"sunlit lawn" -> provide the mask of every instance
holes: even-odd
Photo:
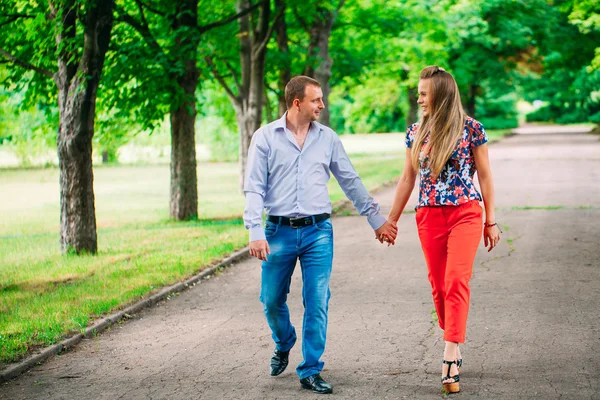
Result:
[[[95,167],[94,176],[99,253],[95,256],[61,256],[59,250],[59,198],[58,173],[57,169],[0,170],[0,363],[18,360],[34,347],[53,344],[70,333],[86,327],[94,319],[140,298],[161,287],[186,278],[247,244],[247,234],[241,220],[245,199],[238,189],[238,168],[236,162],[198,165],[199,221],[175,222],[169,220],[169,166],[137,166]],[[372,189],[399,176],[404,161],[402,152],[381,154],[352,154],[351,159],[367,187]],[[343,193],[333,178],[329,186],[333,203],[345,198]]]
[[[200,221],[180,223],[168,220],[169,190],[169,166],[125,167],[95,167],[95,185],[99,252],[97,256],[60,256],[59,249],[58,171],[54,169],[32,170],[4,170],[0,172],[0,213],[0,362],[15,361],[34,346],[53,344],[70,332],[86,327],[91,320],[133,301],[160,287],[188,277],[204,267],[247,244],[247,233],[240,221],[245,199],[238,189],[238,172],[236,163],[198,165]],[[367,186],[372,187],[398,176],[402,163],[398,156],[356,155],[352,157]],[[333,201],[341,199],[343,194],[336,183],[332,180],[331,191]]]

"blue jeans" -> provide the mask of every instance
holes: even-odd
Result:
[[[262,261],[262,282],[260,299],[264,306],[264,312],[278,351],[289,351],[296,342],[295,327],[291,324],[289,310],[286,303],[292,276],[297,260],[300,260],[303,282],[303,304],[305,308],[302,333],[303,337],[302,345],[303,361],[297,366],[297,373],[301,379],[320,372],[325,364],[320,360],[325,348],[328,313],[328,304],[330,296],[329,282],[332,268],[333,252],[333,233],[331,220],[327,219],[310,226],[295,228],[266,221],[265,233],[271,252],[267,257],[268,261]]]

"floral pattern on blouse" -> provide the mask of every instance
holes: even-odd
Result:
[[[419,166],[420,186],[419,190],[419,200],[416,208],[427,206],[457,206],[473,200],[481,201],[482,199],[473,182],[473,177],[476,170],[473,148],[489,142],[484,128],[481,123],[470,117],[466,117],[462,138],[458,142],[453,153],[437,179],[431,178],[431,171],[428,165],[428,156],[423,157],[423,150],[420,154]],[[416,137],[418,122],[407,128],[405,144],[410,149]],[[427,144],[429,140],[429,134],[425,139],[423,146]]]

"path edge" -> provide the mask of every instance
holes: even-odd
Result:
[[[244,247],[213,266],[203,270],[187,279],[163,288],[156,293],[146,298],[141,299],[123,309],[98,320],[92,325],[88,327],[81,333],[72,336],[42,350],[38,353],[30,356],[19,362],[12,364],[0,371],[0,383],[4,383],[21,375],[51,358],[73,348],[84,339],[93,337],[103,332],[117,322],[130,319],[132,315],[143,309],[151,307],[172,295],[194,286],[201,281],[219,272],[223,269],[243,260],[249,256],[249,247]],[[332,204],[332,216],[353,204],[349,199],[345,198]],[[369,193],[374,194],[397,184],[399,177],[383,183],[370,190]],[[491,143],[499,142],[501,139]]]
[[[194,286],[202,280],[214,275],[229,266],[244,259],[248,256],[249,251],[248,246],[237,251],[211,267],[204,269],[190,278],[165,287],[148,297],[141,299],[121,310],[99,319],[93,324],[80,333],[74,335],[58,343],[48,347],[37,353],[0,371],[0,383],[8,381],[17,377],[54,356],[64,352],[74,347],[84,339],[96,336],[107,329],[114,324],[122,320],[127,320],[134,314],[146,308],[149,308],[166,299],[172,295],[183,291]]]

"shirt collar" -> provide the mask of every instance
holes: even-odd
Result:
[[[286,126],[286,124],[287,110],[280,119],[276,120],[274,124],[274,130],[281,129],[285,130]]]
[[[275,121],[274,122],[274,130],[281,129],[285,131],[286,127],[286,123],[287,111],[286,111],[281,118]],[[314,121],[310,123],[309,132],[314,130],[317,132],[321,131],[322,129],[321,125],[316,121]]]

